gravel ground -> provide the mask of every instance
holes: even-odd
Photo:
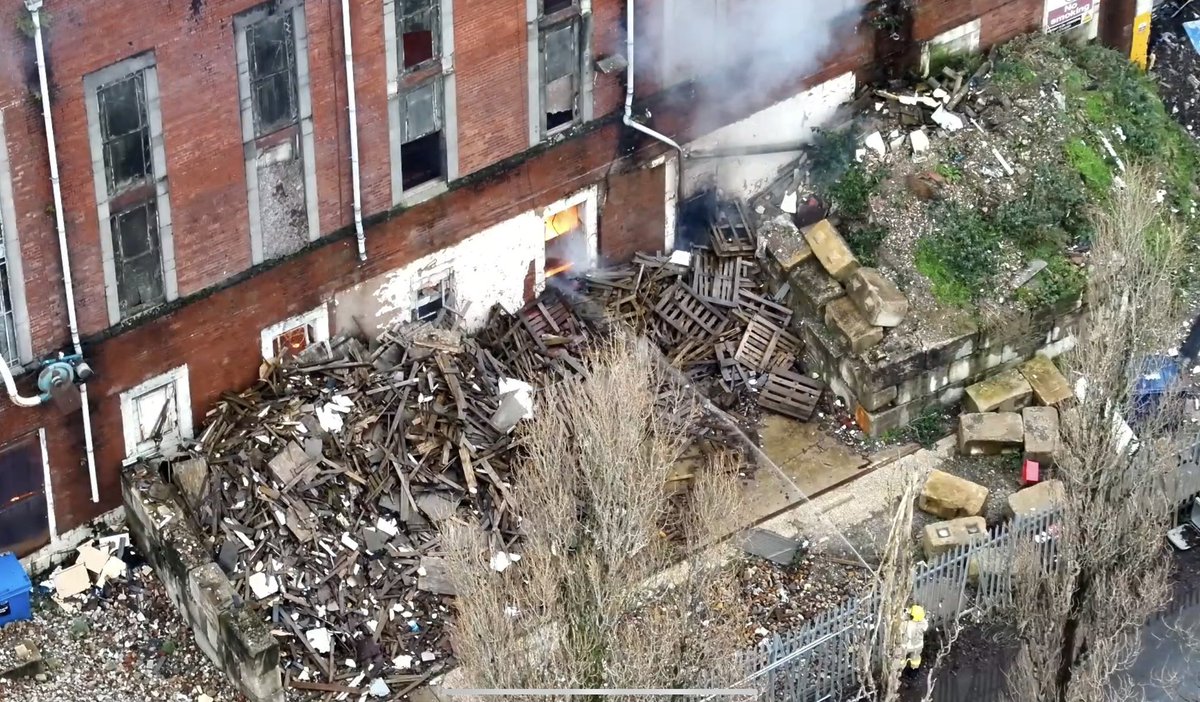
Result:
[[[0,699],[27,702],[147,702],[153,700],[177,702],[199,702],[206,696],[217,702],[236,702],[244,700],[196,646],[190,631],[166,595],[164,587],[146,566],[131,569],[131,575],[123,582],[110,584],[102,594],[94,594],[74,613],[68,613],[46,595],[35,595],[33,620],[17,622],[0,629],[0,658],[11,655],[17,644],[29,639],[40,649],[46,670],[37,676],[0,681]]]
[[[864,591],[869,586],[870,572],[865,567],[833,561],[823,555],[807,552],[790,565],[782,566],[767,560],[751,557],[735,565],[742,596],[749,606],[750,618],[744,629],[744,644],[754,644],[773,634],[786,634],[804,626],[805,621],[824,611],[838,606],[847,599]]]
[[[1182,23],[1200,19],[1200,5],[1194,2],[1189,4],[1184,0],[1167,0],[1156,12],[1153,24],[1154,32],[1152,51],[1156,59],[1153,74],[1159,83],[1164,102],[1169,112],[1194,136],[1200,137],[1200,87],[1192,82],[1200,78],[1200,55],[1196,52],[1183,31]]]

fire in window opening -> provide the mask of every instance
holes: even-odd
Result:
[[[421,287],[417,292],[412,315],[414,321],[434,321],[448,305],[447,294],[448,288],[446,279]]]
[[[568,276],[582,271],[589,267],[588,237],[584,223],[584,204],[580,203],[545,217],[545,278],[549,279],[558,276]]]
[[[280,359],[291,357],[297,355],[306,349],[313,341],[315,333],[311,324],[302,324],[296,327],[283,332],[276,336],[273,342],[273,349],[274,357]]]
[[[402,133],[401,138],[401,172],[403,189],[408,190],[426,183],[443,180],[446,172],[442,110],[442,99],[443,83],[439,76],[412,88],[402,96],[400,101]]]
[[[580,41],[580,18],[574,18],[566,23],[541,30],[542,92],[544,131],[549,132],[569,126],[577,121],[582,68]]]
[[[400,67],[402,72],[413,70],[440,55],[439,36],[440,0],[397,0],[397,34],[399,38]]]

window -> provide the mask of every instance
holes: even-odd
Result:
[[[413,321],[434,321],[447,306],[448,289],[447,280],[444,279],[435,283],[427,284],[417,291],[412,314]]]
[[[120,394],[121,409],[127,459],[139,458],[156,453],[163,449],[169,450],[177,447],[182,439],[190,439],[192,435],[190,392],[187,366],[181,366]]]
[[[12,297],[3,226],[0,224],[0,359],[10,366],[16,365],[19,359],[16,334],[16,317]]]
[[[584,205],[580,203],[561,210],[545,217],[545,275],[547,279],[559,275],[567,274],[578,268],[586,268],[588,261],[588,239],[583,216]]]
[[[535,144],[547,137],[591,118],[590,32],[591,4],[589,0],[527,0],[528,11],[534,16],[529,25],[529,54],[537,59],[530,62],[530,141]]]
[[[106,168],[107,181],[110,194],[116,193],[129,186],[142,183],[154,176],[150,152],[150,132],[146,109],[144,74],[139,72],[101,87],[98,92],[101,132]]]
[[[263,136],[296,122],[298,102],[295,68],[295,49],[291,14],[287,12],[268,15],[246,28],[246,40],[248,49],[251,90],[256,136]]]
[[[450,170],[456,148],[455,136],[447,131],[447,107],[453,108],[453,80],[452,57],[445,52],[452,50],[452,0],[385,0],[384,5],[389,57],[389,84],[394,86],[392,134],[393,146],[393,199],[399,202],[414,190],[420,195],[433,194],[435,189],[427,186],[445,183],[450,177]]]
[[[402,142],[401,151],[403,187],[408,190],[431,181],[444,179],[445,174],[442,136],[441,81],[436,77],[410,90],[402,96],[400,103],[402,111]]]
[[[439,0],[397,0],[397,8],[396,17],[400,64],[402,71],[410,71],[428,64],[435,58],[440,56],[439,17]]]
[[[330,335],[330,329],[328,313],[325,307],[321,306],[306,313],[288,319],[264,329],[260,334],[262,357],[267,360],[284,358],[297,354],[312,345],[328,340]]]
[[[154,54],[143,54],[84,77],[93,159],[93,166],[110,323],[114,323],[171,300],[177,295],[174,267],[174,252],[169,215],[169,189],[165,172],[165,152]]]

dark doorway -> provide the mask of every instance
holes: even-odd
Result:
[[[13,551],[19,556],[27,555],[48,541],[47,505],[43,477],[40,444],[36,433],[32,433],[0,447],[0,551]]]

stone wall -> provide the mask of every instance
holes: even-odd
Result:
[[[236,594],[229,580],[210,556],[198,531],[192,523],[176,489],[163,480],[154,467],[138,464],[122,471],[121,487],[128,525],[136,543],[164,584],[172,601],[189,623],[199,647],[252,702],[282,702],[284,698],[279,663],[279,647],[259,613]]]
[[[870,354],[852,355],[839,337],[817,319],[799,313],[795,325],[804,342],[804,361],[809,372],[818,375],[854,413],[860,427],[872,437],[906,425],[933,406],[950,407],[959,404],[967,386],[1017,365],[1039,352],[1053,358],[1073,347],[1083,310],[1077,306],[1035,319],[1032,329],[1015,339],[981,331],[968,332],[900,354],[873,359]],[[804,305],[795,305],[801,313]]]

